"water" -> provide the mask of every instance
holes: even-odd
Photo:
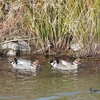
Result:
[[[35,58],[35,59],[39,59],[41,64],[42,70],[39,74],[34,75],[34,74],[31,75],[27,74],[21,75],[23,74],[17,74],[13,72],[12,73],[10,62],[13,58],[11,58],[0,60],[0,100],[100,100],[100,91],[94,92],[90,92],[90,87],[91,87],[96,90],[100,90],[100,69],[97,71],[95,71],[95,67],[96,67],[100,66],[100,64],[99,59],[83,59],[83,61],[82,63],[84,67],[84,69],[80,68],[79,70],[74,72],[62,71],[57,71],[50,69],[53,67],[47,62],[51,59],[40,56],[24,56],[20,58],[30,59]]]

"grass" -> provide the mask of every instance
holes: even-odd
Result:
[[[43,52],[47,50],[50,49],[50,44],[57,51],[66,51],[71,43],[80,41],[81,40],[84,45],[84,47],[88,47],[88,49],[90,48],[92,43],[99,43],[100,39],[100,17],[99,19],[100,13],[100,1],[98,0],[81,0],[83,1],[77,0],[38,0],[31,2],[31,0],[30,1],[20,0],[10,0],[6,2],[5,1],[1,1],[1,5],[2,5],[0,8],[1,12],[0,19],[3,19],[2,22],[3,27],[6,27],[7,24],[5,26],[4,23],[9,23],[8,24],[8,26],[9,27],[0,29],[2,34],[9,31],[12,35],[16,33],[17,31],[17,35],[23,34],[21,36],[21,38],[30,38],[37,37],[37,39],[32,41],[28,41],[32,44],[33,44],[36,49],[35,51],[41,50],[39,51]],[[4,6],[5,5],[9,8],[5,8]],[[25,35],[28,34],[27,36]],[[11,1],[11,5],[10,3]],[[11,15],[12,13],[12,17]],[[19,26],[18,24],[19,22]],[[19,29],[20,27],[20,31]]]

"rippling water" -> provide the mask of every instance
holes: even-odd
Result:
[[[62,71],[54,70],[50,69],[53,67],[47,62],[51,59],[47,59],[41,56],[25,56],[20,58],[30,59],[34,58],[39,59],[41,64],[42,69],[41,73],[36,75],[32,74],[33,75],[25,74],[27,75],[19,74],[12,72],[10,62],[13,58],[3,59],[0,60],[0,100],[100,100],[100,91],[98,91],[90,92],[90,87],[91,87],[96,90],[100,90],[100,69],[97,71],[95,71],[95,67],[96,67],[100,66],[100,60],[98,59],[83,59],[83,61],[82,63],[84,67],[83,69],[81,68],[77,71],[67,72],[69,71]]]

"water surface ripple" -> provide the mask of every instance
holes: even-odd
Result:
[[[0,60],[0,100],[100,100],[100,91],[93,91],[91,94],[90,87],[95,90],[100,90],[100,70],[96,71],[95,68],[96,67],[100,66],[100,62],[99,59],[83,59],[82,63],[84,67],[83,69],[80,68],[76,71],[66,71],[52,70],[52,66],[48,64],[49,58],[47,59],[41,56],[42,57],[34,56],[23,56],[23,58],[30,59],[35,58],[40,60],[41,65],[42,69],[41,73],[37,75],[31,74],[27,73],[29,74],[18,73],[12,72],[11,68],[12,68],[9,62],[10,62],[12,58],[9,58],[4,61],[5,60]]]

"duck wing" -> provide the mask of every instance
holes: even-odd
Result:
[[[70,62],[66,62],[68,61],[61,60],[61,63],[59,65],[60,67],[58,68],[61,68],[63,70],[72,70],[77,69],[77,66],[76,65],[72,65],[72,63]]]
[[[36,67],[35,67],[30,64],[31,65],[25,64],[17,64],[13,67],[16,69],[21,70],[36,70]]]
[[[61,60],[60,63],[65,66],[66,66],[66,67],[71,65],[71,63],[63,60]]]
[[[56,69],[64,70],[68,70],[68,67],[64,65],[60,64],[58,65],[57,65]]]
[[[22,65],[25,66],[30,66],[31,65],[31,61],[30,60],[18,59],[17,63]]]

